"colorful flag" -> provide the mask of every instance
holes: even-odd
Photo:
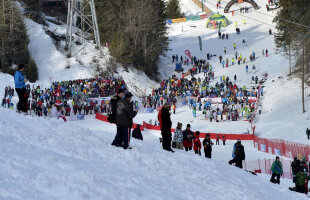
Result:
[[[215,21],[212,19],[211,18],[210,22],[213,26],[216,31],[217,31],[217,29]]]
[[[185,50],[185,54],[190,58],[191,61],[191,54],[189,50]]]

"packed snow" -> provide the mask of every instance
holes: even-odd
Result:
[[[188,199],[192,198],[203,199],[207,196],[222,199],[307,199],[306,195],[290,192],[285,185],[274,185],[268,181],[269,177],[261,178],[220,161],[212,160],[197,156],[192,152],[177,151],[173,154],[162,150],[161,145],[158,140],[159,132],[145,131],[143,141],[131,140],[132,150],[126,150],[109,145],[114,137],[115,126],[103,123],[96,120],[78,121],[65,123],[61,121],[21,115],[12,110],[6,109],[1,109],[0,122],[1,131],[0,136],[0,170],[0,199],[103,199]],[[225,152],[221,153],[231,155],[231,151]]]
[[[289,191],[288,187],[292,186],[291,180],[281,179],[281,185],[275,185],[269,182],[270,175],[256,176],[227,164],[231,157],[232,147],[235,141],[227,141],[227,145],[214,146],[211,160],[196,155],[192,152],[177,151],[173,154],[162,150],[159,140],[160,132],[148,130],[143,131],[144,141],[131,140],[132,150],[124,150],[110,145],[115,135],[115,126],[96,120],[92,115],[85,120],[64,122],[59,120],[21,115],[10,109],[0,108],[0,189],[0,199],[75,199],[203,199],[207,197],[215,199],[308,199],[307,196]],[[264,85],[264,95],[261,100],[263,111],[255,120],[256,134],[261,137],[277,138],[309,144],[306,139],[305,130],[309,121],[309,114],[301,112],[301,80],[296,77],[288,77],[288,60],[283,54],[277,54],[274,43],[274,37],[268,34],[268,28],[275,32],[272,20],[275,13],[265,11],[266,0],[255,0],[261,8],[257,11],[251,9],[249,13],[240,14],[238,5],[234,5],[231,9],[236,10],[235,15],[225,14],[232,23],[221,31],[229,34],[229,40],[219,40],[216,30],[206,28],[207,19],[168,25],[168,35],[171,40],[167,56],[161,58],[160,71],[162,79],[169,77],[174,73],[175,65],[171,63],[171,56],[176,54],[185,56],[184,51],[188,49],[196,58],[205,58],[207,53],[218,54],[210,62],[214,69],[215,76],[214,85],[222,75],[233,77],[236,73],[238,86],[250,87],[255,85],[251,79],[252,75],[261,78],[268,72],[268,78]],[[56,25],[50,22],[48,27],[38,24],[25,17],[25,21],[30,41],[29,50],[39,69],[39,80],[36,84],[48,86],[54,80],[69,80],[96,76],[94,60],[100,59],[98,52],[85,54],[69,59],[55,45],[51,38],[46,33],[46,29],[61,35],[65,33],[65,25]],[[177,122],[183,122],[183,127],[189,122],[194,131],[222,133],[246,133],[250,127],[247,121],[213,123],[207,122],[197,110],[198,116],[194,118],[189,108],[180,106],[172,116],[174,129]],[[117,71],[125,80],[129,89],[139,97],[149,93],[160,84],[149,79],[145,74],[133,69],[124,70],[121,66]],[[219,54],[232,60],[235,53],[232,46],[235,41],[237,45],[237,51],[246,57],[250,68],[249,73],[245,73],[245,64],[230,66],[223,69],[218,59]],[[258,152],[253,146],[253,141],[243,142],[247,161],[265,158],[272,159],[274,155]],[[188,16],[201,15],[201,9],[190,0],[181,0],[182,11]],[[2,98],[5,86],[14,86],[13,76],[0,73],[0,96]],[[140,112],[134,121],[139,122],[157,119],[157,113]],[[207,0],[206,5],[214,12],[223,13],[223,8],[216,9],[217,0]],[[109,57],[108,50],[104,48],[104,58],[99,62],[104,69]],[[252,63],[248,61],[248,57],[254,50],[258,58]],[[202,38],[203,50],[199,50],[198,35]],[[269,49],[269,57],[262,56],[262,49]],[[235,21],[242,33],[238,36],[235,31]],[[307,94],[306,99],[306,110],[309,110],[309,98]],[[222,53],[226,45],[228,54]],[[246,39],[246,44],[241,43],[242,39]],[[17,103],[16,95],[12,100]],[[253,63],[257,69],[252,70]],[[202,73],[195,77],[203,77]],[[221,1],[226,5],[227,1]]]

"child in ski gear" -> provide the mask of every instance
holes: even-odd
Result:
[[[210,138],[210,135],[208,134],[206,134],[204,141],[203,139],[203,144],[205,155],[206,158],[210,158],[211,160],[211,156],[213,143]]]
[[[139,140],[143,140],[143,137],[140,129],[140,125],[138,123],[135,129],[134,129],[132,133],[132,137]]]
[[[226,137],[223,135],[222,137],[223,145],[225,145],[226,141]]]
[[[193,132],[189,129],[191,128],[190,124],[187,124],[187,126],[185,130],[183,132],[183,145],[185,149],[185,151],[191,151],[192,149],[192,140],[194,139],[194,135]]]
[[[272,175],[271,180],[270,178],[270,182],[275,183],[281,184],[280,183],[280,177],[283,173],[282,164],[280,161],[280,159],[277,155],[276,159],[272,165],[271,169]],[[278,179],[276,180],[275,181],[275,176]]]
[[[200,132],[198,131],[195,132],[195,137],[193,141],[194,145],[193,150],[194,148],[195,154],[199,154],[201,157],[201,142],[199,138]]]
[[[175,142],[177,150],[178,149],[184,150],[183,149],[183,138],[182,127],[182,123],[178,122],[177,126],[174,133],[173,142]]]
[[[298,172],[296,175],[296,192],[303,193],[307,193],[308,191],[307,192],[308,188],[306,187],[307,183],[308,179],[309,181],[309,176],[307,176],[307,174],[303,172]]]
[[[220,137],[218,134],[216,137],[216,145],[219,145],[219,141]]]

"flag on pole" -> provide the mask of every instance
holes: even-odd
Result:
[[[185,50],[185,54],[190,58],[191,61],[191,54],[189,50]]]

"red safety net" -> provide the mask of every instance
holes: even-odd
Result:
[[[262,151],[278,155],[278,156],[282,156],[290,158],[296,157],[299,155],[306,155],[309,159],[310,151],[310,146],[308,145],[303,144],[294,142],[287,141],[280,139],[270,139],[262,138],[255,136],[254,137],[254,147],[261,151]]]
[[[246,170],[257,173],[267,174],[271,174],[271,167],[274,161],[274,159],[257,159],[259,160],[247,161],[243,161],[243,168]],[[280,159],[281,163],[282,163],[283,173],[282,178],[287,178],[292,179],[291,162],[292,161],[288,160]]]

